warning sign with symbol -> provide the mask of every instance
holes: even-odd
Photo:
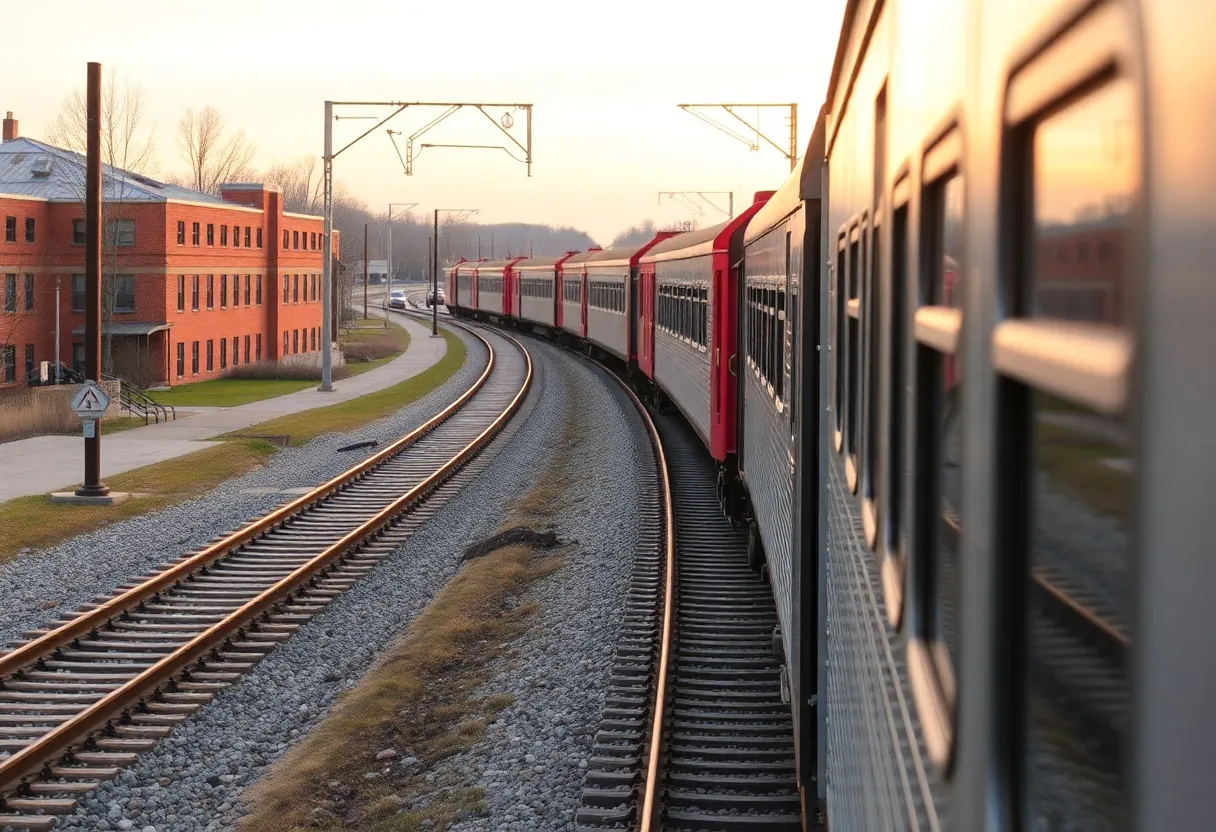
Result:
[[[71,408],[83,419],[93,419],[100,418],[106,411],[110,404],[111,400],[108,394],[92,380],[87,380],[71,401]]]

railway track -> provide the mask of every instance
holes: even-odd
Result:
[[[26,639],[0,658],[0,830],[52,830],[55,816],[75,812],[77,798],[111,778],[257,662],[361,578],[439,507],[446,490],[437,494],[496,436],[521,404],[532,382],[532,360],[520,342],[501,334],[473,332],[489,349],[487,367],[475,383],[435,418],[335,478],[240,529],[64,616],[48,629],[27,632]]]
[[[777,616],[768,583],[748,567],[746,532],[733,530],[721,513],[716,494],[716,473],[699,442],[678,420],[661,416],[652,420],[634,398],[650,428],[658,469],[655,515],[642,518],[641,539],[601,727],[597,735],[576,820],[579,829],[702,830],[801,830],[800,798],[796,783],[791,714],[781,695],[779,662],[772,648]]]

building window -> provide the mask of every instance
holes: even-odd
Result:
[[[85,359],[86,355],[85,348],[83,343],[73,343],[72,348],[72,367],[75,372],[83,374],[85,370]]]
[[[240,275],[232,275],[232,303],[235,308],[240,305]]]
[[[108,244],[115,245],[119,247],[130,247],[135,245],[135,221],[130,219],[120,219],[106,223],[106,232],[105,239]]]
[[[34,243],[36,238],[35,227],[35,218],[29,216],[25,221],[25,241],[28,243]]]
[[[261,361],[262,357],[262,333],[255,334],[255,361]]]
[[[192,246],[200,246],[200,223],[194,222],[192,225]]]
[[[186,241],[185,238],[186,236],[185,221],[177,221],[177,245],[184,245]],[[181,345],[183,361],[184,364],[184,344]]]
[[[185,275],[179,275],[177,279],[177,312],[185,312]]]
[[[214,275],[207,275],[206,305],[207,309],[211,309],[214,308]]]
[[[115,279],[115,290],[114,313],[135,313],[135,275],[118,275]]]
[[[178,342],[176,346],[176,374],[177,378],[181,378],[184,376],[185,366],[185,342]]]
[[[282,352],[283,356],[289,355],[289,344],[290,344],[288,331],[284,329],[283,334],[283,345]]]
[[[292,329],[292,354],[299,354],[299,329]]]
[[[251,226],[244,226],[244,247],[248,248],[251,247]]]
[[[196,376],[199,372],[199,342],[195,340],[192,344],[192,374]]]
[[[220,305],[221,309],[226,309],[228,304],[227,283],[227,275],[221,273],[220,278],[220,293],[219,291]],[[220,226],[225,229],[226,229],[226,226]]]
[[[227,247],[228,243],[228,226],[225,224],[220,224],[220,243],[221,247]]]
[[[5,242],[16,242],[16,231],[17,225],[15,216],[6,216],[5,221]]]
[[[260,274],[255,276],[256,292],[256,304],[260,306],[262,303],[262,294],[263,276]]]
[[[72,280],[72,311],[80,312],[85,310],[86,296],[86,292],[85,275],[73,275]]]
[[[206,227],[206,242],[207,246],[214,246],[215,228],[213,223],[208,223]]]
[[[316,328],[314,327],[310,329],[310,350],[314,352],[317,348],[316,339]]]
[[[318,298],[318,292],[319,276],[315,274],[312,277],[312,300],[317,302]]]
[[[293,275],[292,292],[292,299],[293,303],[299,303],[299,275]]]
[[[290,236],[290,232],[287,230],[283,230],[283,241],[282,247],[285,251],[289,248]]]
[[[214,341],[209,339],[206,343],[206,370],[209,372],[213,371],[214,367]]]
[[[193,311],[198,311],[200,307],[200,275],[192,275],[192,298],[191,307]]]
[[[219,365],[221,370],[226,369],[227,367],[228,343],[226,338],[219,338]]]
[[[235,368],[239,363],[239,341],[238,336],[232,336],[232,364]]]
[[[34,274],[26,274],[24,280],[25,295],[24,296],[24,308],[28,311],[34,308],[35,299]]]
[[[251,275],[246,274],[244,278],[244,305],[249,307],[251,299]]]
[[[282,302],[284,305],[289,301],[290,280],[288,275],[284,274],[283,277]]]
[[[35,346],[32,344],[26,344],[24,349],[25,367],[25,376],[27,383],[32,377],[34,372],[35,358]]]
[[[241,245],[240,238],[241,229],[239,225],[233,225],[232,228],[233,246],[238,247]],[[246,247],[248,245],[246,242]]]
[[[72,245],[84,245],[86,241],[86,225],[84,219],[74,219],[72,225]]]
[[[263,247],[263,229],[259,227],[256,231],[256,247],[260,249]],[[246,231],[247,239],[249,230],[247,227]]]
[[[250,361],[250,342],[251,340],[249,335],[244,335],[244,363],[248,364]]]
[[[299,242],[299,231],[297,230],[292,232],[292,249],[297,251],[300,247]]]
[[[4,312],[16,312],[16,295],[17,291],[16,274],[7,274],[5,277]]]
[[[16,349],[15,345],[9,345],[4,348],[2,363],[3,363],[3,379],[5,383],[14,383],[16,380]]]

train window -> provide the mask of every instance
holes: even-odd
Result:
[[[947,298],[956,305],[960,302],[959,282],[962,264],[963,178],[952,170],[926,186],[922,197],[918,305],[914,316],[913,441],[913,527],[911,532],[913,581],[921,608],[911,645],[914,688],[930,754],[939,765],[946,765],[950,754],[958,661],[959,553],[960,536],[961,442],[958,337],[961,327],[961,310],[945,306]]]
[[[889,369],[884,390],[889,401],[885,435],[887,444],[886,463],[880,487],[882,516],[878,531],[881,536],[880,550],[883,554],[883,572],[884,594],[891,624],[898,630],[903,623],[903,591],[906,571],[903,506],[905,464],[905,344],[906,332],[905,317],[908,293],[908,205],[897,206],[893,212],[891,236],[891,276],[889,288],[889,319],[885,358]]]
[[[790,334],[790,345],[788,366],[790,379],[788,400],[790,404],[789,422],[791,439],[796,436],[797,428],[796,424],[798,395],[798,311],[799,286],[801,277],[799,273],[799,264],[794,261],[792,247],[792,234],[788,230],[785,235],[785,271],[789,293],[787,318]]]
[[[884,293],[881,278],[881,219],[877,214],[871,233],[871,248],[868,273],[863,277],[865,284],[863,313],[863,352],[864,388],[862,392],[862,471],[860,491],[864,499],[870,501],[869,510],[862,510],[868,526],[865,530],[866,541],[875,548],[877,520],[873,503],[876,498],[877,465],[878,459],[880,388],[880,328],[883,324]]]
[[[1026,595],[1024,691],[1026,739],[1024,770],[1029,817],[1036,826],[1050,825],[1062,806],[1100,826],[1119,827],[1127,816],[1129,728],[1131,722],[1129,673],[1130,575],[1134,567],[1130,523],[1135,465],[1125,412],[1121,406],[1097,407],[1062,385],[1053,390],[1032,381],[1014,388],[1026,391],[1024,432],[1029,452],[1021,455],[1028,499],[1019,522],[1028,576]],[[1070,332],[1092,333],[1096,344],[1104,337],[1131,337],[1127,310],[1130,275],[1124,257],[1128,249],[1129,205],[1137,186],[1134,86],[1130,80],[1118,80],[1038,123],[1026,148],[1032,167],[1033,214],[1026,225],[1025,271],[1017,287],[1022,316],[1050,326],[1050,319],[1066,320]],[[1066,262],[1037,255],[1054,247],[1079,249],[1106,245],[1111,256]]]
[[[776,398],[779,404],[783,403],[785,393],[784,382],[786,365],[785,336],[786,327],[785,294],[783,290],[779,289],[775,292],[776,300],[775,318],[776,322],[776,352],[774,370],[776,381]]]
[[[860,404],[861,340],[861,324],[862,308],[867,299],[863,298],[861,282],[864,277],[861,262],[862,251],[860,239],[851,239],[849,246],[848,273],[848,301],[846,307],[846,339],[845,420],[844,441],[847,457],[852,464],[849,488],[855,489],[857,482],[858,433]],[[859,238],[865,235],[854,229],[854,236]]]
[[[846,251],[846,234],[839,235],[837,255],[831,267],[833,271],[831,288],[835,295],[834,321],[835,325],[835,355],[831,365],[834,377],[835,447],[838,452],[843,450],[845,383],[845,375],[844,371],[847,293],[844,283],[844,277],[847,272]]]

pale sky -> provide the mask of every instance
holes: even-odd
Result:
[[[777,188],[788,175],[788,162],[770,146],[755,152],[677,108],[679,102],[798,102],[800,152],[805,147],[826,88],[844,0],[775,0],[750,8],[745,4],[621,0],[597,6],[560,2],[348,0],[338,3],[211,0],[204,4],[167,3],[162,0],[63,0],[54,6],[14,2],[4,11],[5,47],[0,53],[0,111],[13,110],[22,134],[42,139],[64,98],[84,84],[88,60],[140,84],[155,128],[160,175],[182,168],[174,128],[185,108],[213,105],[256,144],[258,166],[322,152],[324,99],[533,103],[533,177],[500,151],[428,149],[416,159],[414,176],[406,177],[383,127],[335,160],[335,178],[381,213],[389,202],[420,202],[420,212],[436,207],[479,208],[482,222],[536,222],[574,225],[604,244],[625,227],[648,218],[661,222],[695,218],[688,209],[657,195],[660,190],[735,191],[736,212],[759,190]],[[418,142],[500,145],[506,139],[475,110],[465,109]],[[412,108],[387,126],[411,134],[441,111]],[[336,147],[376,123],[353,119],[335,124]],[[785,145],[783,112],[763,114],[765,132]],[[697,219],[704,226],[726,218],[709,210]],[[523,137],[521,111],[513,133]]]

